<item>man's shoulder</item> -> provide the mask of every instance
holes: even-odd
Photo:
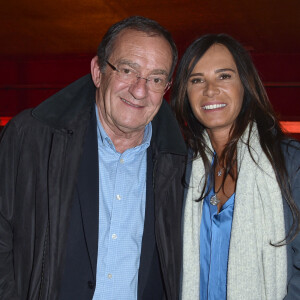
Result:
[[[72,83],[57,93],[40,103],[37,107],[24,110],[14,117],[12,119],[2,131],[13,131],[18,133],[26,131],[26,129],[37,129],[44,126],[46,127],[58,129],[62,128],[66,128],[76,119],[81,119],[83,114],[87,111],[91,111],[93,102],[94,90],[89,74]]]
[[[13,128],[17,131],[20,131],[21,129],[26,127],[29,126],[35,122],[34,118],[32,116],[32,108],[28,109],[27,109],[19,113],[10,120],[4,129],[4,130],[9,127],[9,128]]]
[[[1,131],[0,137],[1,145],[4,143],[13,143],[18,144],[24,142],[24,138],[28,141],[33,142],[31,141],[39,140],[39,141],[47,136],[53,129],[46,124],[41,122],[32,116],[32,109],[28,109],[21,112],[11,119]]]
[[[75,81],[49,98],[44,101],[34,109],[33,108],[32,114],[34,117],[42,122],[47,124],[56,128],[65,128],[70,127],[72,122],[73,124],[75,119],[76,120],[81,117],[82,113],[87,110],[91,110],[91,106],[93,105],[95,97],[95,87],[91,78],[91,74],[89,74]]]

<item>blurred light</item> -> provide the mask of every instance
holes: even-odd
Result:
[[[281,129],[282,127],[283,131],[289,132],[292,133],[300,133],[300,121],[280,121]],[[0,126],[5,126],[9,121],[13,117],[0,117]]]
[[[0,126],[5,126],[12,117],[0,117]]]
[[[292,133],[300,133],[300,121],[280,121],[281,127],[283,130],[284,131]]]

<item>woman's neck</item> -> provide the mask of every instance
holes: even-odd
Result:
[[[226,132],[224,131],[219,130],[219,131],[214,130],[214,131],[208,129],[207,131],[213,148],[216,153],[218,157],[220,157],[229,139],[229,133],[227,130]]]

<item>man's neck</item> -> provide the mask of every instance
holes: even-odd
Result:
[[[120,135],[116,134],[113,132],[111,131],[109,134],[106,130],[107,135],[109,136],[113,143],[117,152],[122,153],[126,151],[128,149],[133,148],[141,144],[143,140],[144,135],[144,131],[139,132],[137,135],[137,133],[130,135],[132,134],[124,134]]]
[[[104,130],[113,143],[115,148],[117,152],[122,153],[126,151],[128,149],[133,148],[141,144],[143,140],[145,129],[146,128],[141,128],[140,130],[130,131],[124,128],[124,130],[120,129],[115,126],[110,126],[109,122],[106,122],[103,117],[98,107],[97,111],[101,125]]]

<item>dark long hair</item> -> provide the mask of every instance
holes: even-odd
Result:
[[[238,70],[239,76],[244,89],[244,96],[241,110],[230,131],[230,135],[227,143],[219,159],[226,168],[226,175],[231,175],[235,181],[238,175],[233,174],[233,167],[236,162],[236,151],[238,141],[249,125],[250,127],[250,133],[254,123],[256,123],[262,148],[273,168],[282,194],[286,200],[291,210],[293,219],[293,223],[288,233],[287,237],[292,237],[288,240],[293,240],[299,230],[299,220],[300,214],[291,193],[290,183],[287,172],[282,147],[282,142],[287,138],[282,131],[257,71],[248,53],[238,41],[225,34],[207,34],[194,41],[188,48],[184,54],[179,64],[172,91],[171,99],[171,104],[181,127],[188,146],[193,150],[193,158],[202,157],[205,169],[205,177],[206,179],[211,171],[210,163],[206,153],[209,150],[204,140],[204,134],[205,127],[197,119],[194,115],[190,106],[187,93],[187,84],[191,73],[197,63],[208,49],[215,44],[220,44],[226,47],[232,55]],[[206,182],[202,192],[201,199],[205,196]],[[249,143],[250,136],[248,136],[247,146],[251,155]],[[222,186],[224,187],[225,177]]]

